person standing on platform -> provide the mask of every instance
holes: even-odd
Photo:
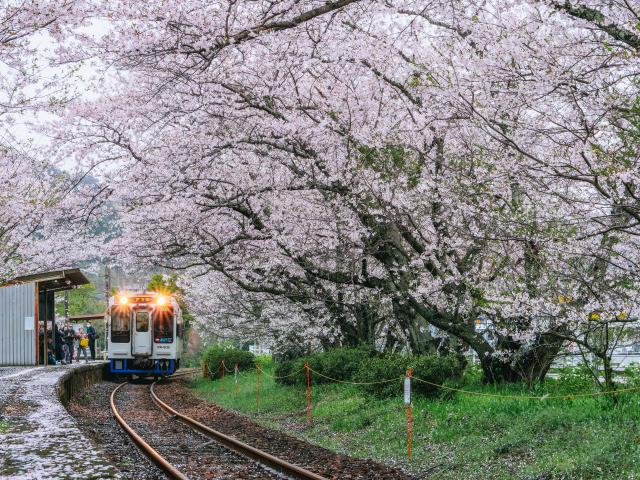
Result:
[[[95,360],[96,353],[95,350],[96,331],[94,327],[92,326],[91,322],[87,322],[86,327],[86,333],[88,337],[89,341],[89,347],[91,355],[91,360]]]
[[[74,356],[74,346],[75,332],[72,325],[70,323],[66,323],[64,329],[62,333],[65,344],[67,346],[66,357],[66,363],[71,364]]]
[[[88,335],[84,332],[83,328],[79,328],[78,339],[79,340],[78,347],[78,363],[80,363],[80,355],[83,354],[86,364],[89,360],[87,350],[90,344]]]
[[[65,355],[63,347],[64,343],[64,338],[61,330],[58,325],[54,323],[53,331],[54,341],[54,353],[57,363],[66,363]]]

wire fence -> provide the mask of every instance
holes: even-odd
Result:
[[[307,421],[312,424],[311,398],[312,400],[311,383],[312,374],[335,383],[359,386],[386,384],[394,382],[404,382],[404,401],[407,418],[407,458],[411,459],[412,443],[413,419],[411,394],[412,382],[419,382],[441,390],[453,392],[465,395],[511,400],[536,400],[540,401],[553,400],[573,400],[577,398],[600,397],[625,393],[636,392],[640,390],[640,386],[630,387],[606,391],[587,392],[568,394],[548,395],[506,394],[469,390],[426,380],[413,375],[413,369],[409,368],[404,376],[400,376],[369,382],[354,381],[335,378],[313,369],[307,361],[303,367],[286,375],[278,376],[265,371],[260,364],[256,364],[257,380],[255,391],[256,409],[260,409],[261,382],[260,377],[264,375],[275,381],[289,378],[298,375],[306,375],[306,393]],[[224,390],[224,372],[233,373],[235,381],[234,398],[238,392],[238,379],[253,374],[253,370],[240,372],[237,363],[233,369],[227,369],[223,359],[217,371],[211,374],[205,362],[203,366],[203,375],[207,378],[212,378],[221,373],[222,386]]]
[[[438,389],[454,392],[466,395],[508,399],[533,400],[571,400],[576,398],[599,397],[640,391],[640,386],[620,388],[614,390],[551,395],[550,394],[538,395],[516,394],[507,394],[475,391],[451,386],[426,380],[412,374],[412,381],[423,383]],[[286,375],[274,375],[260,367],[260,373],[265,376],[274,380],[280,380],[292,377],[296,375],[304,375],[307,370],[317,376],[336,383],[354,385],[359,386],[384,384],[394,382],[402,382],[407,376],[398,376],[377,381],[369,382],[354,381],[335,378],[320,372],[312,368],[307,364],[299,369]],[[223,370],[228,373],[234,373],[241,377],[245,375],[251,374],[251,371],[236,371],[236,369],[228,369],[221,361],[221,366],[212,374],[204,375],[212,378]]]

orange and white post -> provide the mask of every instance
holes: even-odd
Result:
[[[305,364],[306,375],[307,381],[307,418],[308,424],[312,422],[311,412],[310,401],[311,397],[310,380],[311,382],[310,369],[307,361]]]
[[[404,384],[404,402],[407,407],[407,449],[408,459],[410,460],[411,456],[412,436],[412,413],[411,390],[412,372],[412,368],[409,368],[406,373]]]
[[[239,368],[237,362],[234,367],[234,398],[237,397],[238,389],[238,374]]]

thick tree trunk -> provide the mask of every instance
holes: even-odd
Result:
[[[356,304],[351,307],[350,312],[345,312],[340,311],[340,315],[335,318],[342,337],[342,343],[344,346],[357,347],[363,345],[371,349],[375,349],[376,332],[376,328],[382,319],[378,316],[376,308],[365,304]],[[355,318],[355,323],[351,320]],[[347,316],[348,313],[352,314]]]
[[[610,354],[609,356],[606,351],[599,356],[603,363],[604,387],[604,392],[612,392],[615,390],[614,373]],[[617,398],[615,394],[608,394],[607,397],[611,399],[615,403],[617,403]],[[597,369],[596,374],[597,376]]]
[[[603,364],[603,372],[605,380],[605,391],[612,391],[615,387],[613,379],[613,371],[611,363],[611,358],[605,354]]]
[[[393,300],[393,309],[395,318],[407,338],[408,346],[411,352],[416,355],[431,354],[435,354],[437,345],[429,330],[429,326],[426,320],[413,309],[401,305],[397,300]]]
[[[498,335],[497,340],[489,340],[484,333],[476,330],[473,324],[453,315],[448,315],[425,306],[413,298],[409,297],[408,306],[427,322],[455,337],[475,350],[478,355],[484,376],[484,381],[490,383],[523,381],[530,386],[543,380],[553,361],[557,356],[565,340],[550,332],[540,334],[532,340],[526,341],[519,341],[509,337]],[[398,303],[399,308],[403,306]]]
[[[488,383],[505,382],[516,382],[521,381],[531,387],[535,384],[543,381],[548,371],[563,345],[563,340],[547,333],[539,335],[533,342],[520,342],[503,338],[498,341],[501,352],[507,352],[505,357],[497,357],[485,350],[484,355],[479,353],[480,361],[484,376],[483,380]]]
[[[514,369],[512,365],[508,362],[506,362],[498,358],[490,356],[480,357],[480,362],[483,373],[483,383],[499,383],[503,382],[514,383],[521,380],[520,373]]]

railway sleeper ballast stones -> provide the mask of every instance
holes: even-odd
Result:
[[[322,476],[314,474],[206,427],[177,412],[160,400],[153,391],[153,385],[125,382],[114,389],[111,396],[112,409],[116,418],[128,434],[147,456],[170,476],[181,480],[195,478],[229,478],[258,479],[283,478],[325,480]],[[207,437],[214,436],[212,440],[202,443],[202,434]],[[126,395],[118,395],[122,389],[126,389]],[[180,424],[174,421],[179,418]],[[169,412],[168,416],[163,411]]]

